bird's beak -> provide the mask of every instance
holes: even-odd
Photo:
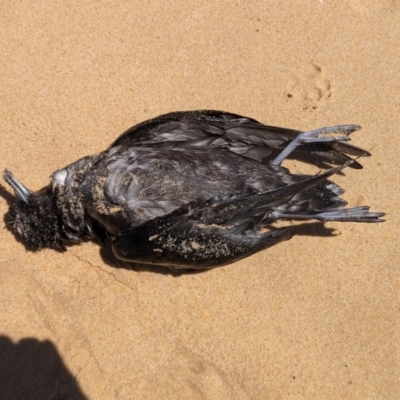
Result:
[[[28,189],[20,182],[18,181],[10,171],[6,170],[4,172],[4,179],[13,189],[16,197],[20,200],[29,205],[29,198],[32,192]]]

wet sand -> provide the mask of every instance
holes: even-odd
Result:
[[[124,130],[136,123],[168,111],[211,108],[243,114],[269,124],[305,130],[344,123],[359,123],[364,129],[353,134],[353,143],[371,151],[373,157],[362,159],[364,170],[347,170],[334,180],[346,189],[344,197],[352,205],[370,205],[372,210],[388,212],[385,224],[326,223],[333,236],[319,236],[325,231],[319,227],[300,230],[301,235],[238,263],[203,273],[175,276],[159,270],[119,268],[95,242],[72,246],[64,253],[48,250],[30,253],[2,225],[0,267],[0,382],[5,398],[46,398],[135,399],[388,399],[400,398],[399,317],[400,304],[398,191],[400,60],[398,41],[400,33],[400,2],[396,0],[335,2],[326,0],[247,2],[138,2],[83,1],[76,5],[39,1],[34,4],[5,2],[0,7],[0,89],[1,169],[8,168],[28,187],[36,190],[48,183],[50,173],[83,156],[103,150]],[[292,162],[293,171],[318,172],[315,168]],[[7,212],[6,190],[3,182],[0,214]]]

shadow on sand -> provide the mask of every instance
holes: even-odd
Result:
[[[40,341],[34,338],[25,338],[14,344],[7,336],[0,335],[0,398],[3,400],[17,400],[21,399],[40,400],[48,399],[59,400],[82,400],[87,399],[80,388],[74,376],[69,372],[57,350],[54,344],[50,340]]]

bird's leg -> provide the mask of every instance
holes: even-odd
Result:
[[[271,163],[271,165],[278,166],[300,145],[305,144],[322,144],[332,142],[345,141],[349,140],[348,135],[362,128],[358,125],[339,125],[337,126],[320,128],[320,129],[304,132],[300,134],[285,147],[282,151]],[[339,135],[332,136],[337,133]]]
[[[321,211],[309,212],[311,213],[298,214],[282,213],[278,211],[274,211],[272,214],[272,218],[277,221],[278,220],[309,220],[313,219],[321,221],[341,221],[364,222],[382,222],[385,220],[381,219],[386,213],[376,212],[369,212],[369,207],[365,206],[360,206],[362,207],[357,207],[333,210]]]

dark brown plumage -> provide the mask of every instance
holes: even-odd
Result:
[[[208,110],[170,113],[136,125],[124,133],[104,152],[84,158],[52,174],[52,183],[40,192],[31,192],[18,182],[10,172],[5,171],[5,180],[13,187],[17,200],[9,209],[7,226],[30,248],[37,249],[44,247],[63,249],[70,243],[96,237],[103,241],[108,237],[112,242],[113,252],[118,258],[132,262],[153,263],[179,269],[208,268],[232,262],[292,237],[292,228],[271,228],[272,222],[288,219],[376,222],[385,214],[368,212],[368,207],[342,208],[347,203],[338,197],[344,191],[327,178],[346,167],[362,168],[358,162],[350,159],[349,155],[359,157],[370,154],[346,142],[349,134],[361,127],[354,124],[305,132],[267,126],[249,118],[222,112]],[[332,164],[339,166],[319,175],[311,176],[292,174],[280,164],[287,157],[308,161],[317,165]]]

